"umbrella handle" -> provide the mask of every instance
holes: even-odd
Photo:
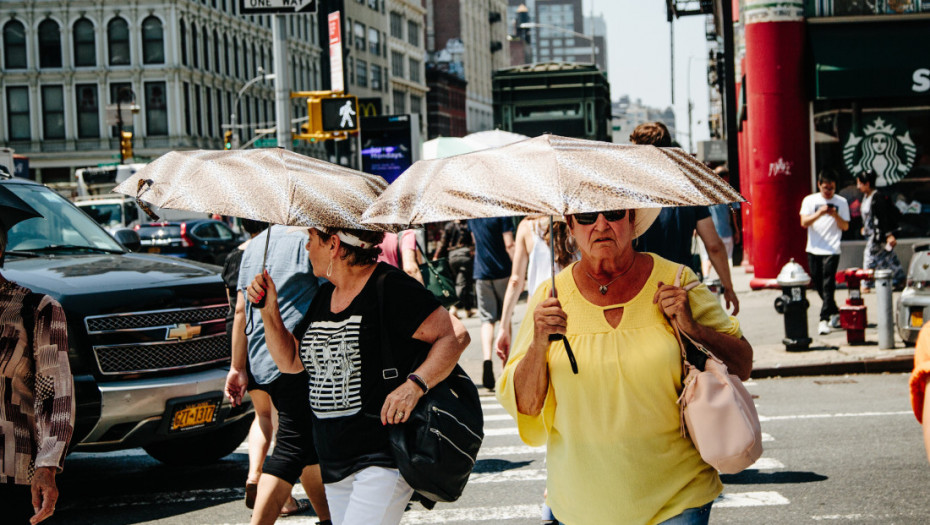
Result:
[[[154,181],[150,179],[139,179],[137,187],[137,194],[135,198],[137,204],[147,215],[151,220],[155,222],[159,221],[159,216],[153,212],[149,206],[139,198],[143,192],[143,186],[147,185],[150,189]]]
[[[271,233],[271,229],[272,225],[269,225],[266,231],[266,239],[261,269],[262,272],[264,272],[266,263]],[[259,301],[251,303],[255,306],[253,307],[260,309],[264,308],[266,301],[266,296],[263,296]]]
[[[558,297],[555,283],[556,267],[554,252],[554,218],[550,214],[550,228],[549,235],[550,251],[552,270],[552,284],[550,292],[550,296],[556,298]],[[549,334],[548,339],[552,342],[561,340],[564,345],[573,373],[578,375],[578,368],[576,359],[567,338],[561,334]]]

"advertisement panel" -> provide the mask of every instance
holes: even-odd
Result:
[[[419,158],[420,141],[419,130],[419,115],[404,115],[365,117],[360,120],[362,171],[381,176],[390,184]]]

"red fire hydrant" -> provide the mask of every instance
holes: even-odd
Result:
[[[865,330],[867,323],[867,309],[861,296],[860,283],[864,280],[872,279],[872,270],[866,270],[855,268],[850,268],[836,273],[836,282],[841,283],[847,283],[848,295],[844,306],[839,308],[841,327],[847,331],[847,343],[852,344],[861,344],[865,342]]]

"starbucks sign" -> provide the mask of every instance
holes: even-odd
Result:
[[[863,128],[861,136],[851,131],[843,149],[843,156],[845,167],[854,176],[866,171],[873,170],[877,176],[876,185],[880,187],[890,185],[904,178],[914,166],[916,155],[916,147],[907,130],[886,122],[881,116],[878,116]]]

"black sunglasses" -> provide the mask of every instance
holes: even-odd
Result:
[[[619,210],[588,213],[578,213],[573,215],[573,217],[578,224],[583,225],[592,225],[597,221],[598,215],[603,215],[608,222],[615,222],[621,220],[626,216],[627,210]]]

